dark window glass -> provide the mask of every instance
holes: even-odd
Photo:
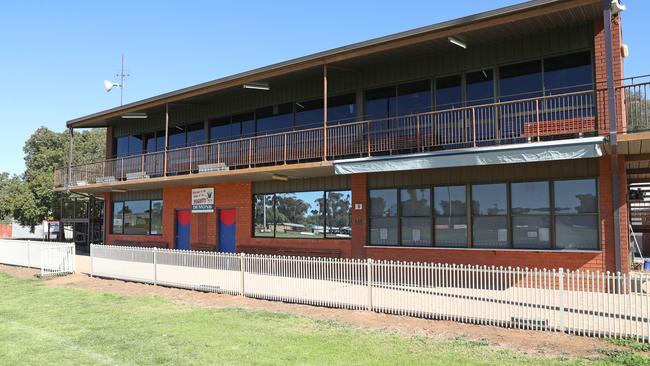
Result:
[[[292,103],[288,103],[275,106],[258,109],[256,113],[257,119],[257,134],[268,134],[281,132],[291,130],[293,126],[293,108]]]
[[[500,94],[502,101],[537,97],[541,95],[542,87],[541,61],[534,61],[519,64],[504,66],[499,69],[500,83]]]
[[[398,245],[398,219],[394,217],[383,218],[375,217],[370,219],[370,245]]]
[[[146,235],[149,233],[150,225],[150,200],[143,200],[141,201],[130,201],[124,202],[124,234],[131,235]]]
[[[169,149],[174,149],[181,148],[186,146],[186,128],[183,126],[176,126],[171,128],[169,132],[169,140],[168,145]]]
[[[544,86],[547,95],[568,93],[572,92],[592,89],[592,78],[591,55],[589,51],[579,53],[549,58],[544,60]]]
[[[150,235],[162,235],[162,226],[163,204],[163,200],[155,200],[151,202],[151,224]]]
[[[491,69],[477,71],[466,74],[466,95],[467,105],[474,105],[492,103],[494,102],[494,85],[493,70]]]
[[[206,142],[205,128],[203,123],[197,123],[187,127],[187,146],[194,146],[199,145],[207,143]]]
[[[431,216],[430,193],[430,189],[402,189],[400,193],[401,207],[401,216]]]
[[[354,121],[356,118],[356,97],[354,93],[346,95],[331,97],[328,100],[328,124],[334,124],[350,122]]]
[[[462,82],[461,75],[455,75],[436,79],[435,86],[435,95],[436,109],[439,110],[462,107],[463,98],[462,93]]]
[[[434,188],[435,236],[434,234],[436,246],[449,247],[462,247],[467,246],[468,233],[467,218],[467,199],[465,186],[440,186]]]
[[[585,249],[598,250],[598,215],[560,215],[555,217],[556,243],[556,247],[560,249]]]
[[[370,198],[370,215],[373,217],[393,217],[397,216],[397,189],[383,189],[381,190],[371,190],[369,194]]]
[[[210,140],[211,142],[228,140],[238,138],[240,133],[234,129],[230,117],[225,117],[214,120],[210,122]]]
[[[124,202],[113,202],[113,212],[112,233],[117,234],[123,234],[123,224],[124,206]]]
[[[273,202],[273,195],[254,195],[254,236],[259,237],[274,237],[273,226],[274,219]]]
[[[327,192],[326,207],[326,237],[345,238],[351,238],[351,209],[352,205],[351,200],[351,191],[333,191]]]
[[[136,135],[134,135],[129,137],[129,154],[130,156],[142,154],[143,150],[143,141],[142,136]]]
[[[407,246],[432,246],[432,221],[430,217],[406,217],[401,219],[401,244]]]
[[[241,137],[249,137],[254,136],[255,132],[255,117],[254,113],[247,113],[238,115],[232,117],[232,123],[239,123],[240,125]]]
[[[526,182],[524,183],[511,183],[511,200],[512,214],[514,215],[527,214],[550,214],[550,203],[549,182]]]
[[[129,136],[124,136],[122,137],[118,137],[116,140],[116,146],[115,153],[117,157],[129,156]]]
[[[472,185],[472,209],[473,215],[483,216],[506,215],[508,206],[507,199],[507,188],[506,184],[485,184],[481,185]]]
[[[398,100],[397,98],[398,115],[406,115],[426,112],[431,110],[431,104],[432,100],[431,93],[431,84],[430,80],[425,80],[406,84],[402,84],[397,87]]]
[[[164,131],[160,131],[156,133],[151,133],[146,135],[146,152],[149,153],[161,151],[164,151],[164,138],[165,134]]]
[[[508,247],[508,220],[507,215],[508,211],[507,192],[507,188],[506,184],[485,184],[483,185],[472,185],[472,209],[473,217],[472,228],[474,247]]]
[[[376,89],[368,90],[365,93],[365,114],[368,119],[381,119],[396,115],[397,109],[396,87],[385,87]]]
[[[75,199],[75,218],[78,218],[83,219],[88,217],[88,213],[87,211],[88,205],[88,201],[86,200],[79,199]]]
[[[538,216],[530,215],[532,216],[522,215],[520,216],[513,216],[512,223],[513,247],[525,249],[545,249],[551,247],[550,228],[551,222],[550,215]]]
[[[307,128],[318,127],[323,125],[323,99],[315,100],[295,103],[295,122],[296,128]]]
[[[323,206],[324,192],[319,191],[317,192],[283,193],[275,195],[275,216],[276,220],[275,235],[278,238],[324,238]]]
[[[597,213],[597,205],[596,182],[594,179],[585,179],[581,180],[566,180],[554,182],[555,210],[556,214],[572,214]]]

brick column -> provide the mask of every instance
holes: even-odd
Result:
[[[597,108],[599,125],[598,129],[600,135],[607,135],[609,131],[608,111],[606,90],[607,86],[606,59],[605,50],[605,40],[603,19],[601,18],[594,22],[594,62],[595,80],[597,92],[596,103]],[[621,20],[620,16],[616,16],[612,20],[611,28],[612,32],[613,77],[615,88],[623,85],[622,79],[624,78],[623,58],[621,53],[622,39],[622,33]],[[625,132],[625,122],[623,110],[623,100],[624,96],[622,92],[617,92],[616,99],[618,114],[617,118],[618,132]]]
[[[106,128],[106,155],[106,159],[110,159],[112,157],[113,149],[114,137],[113,139],[114,133],[114,127],[110,126]]]
[[[612,206],[612,174],[610,156],[601,157],[599,166],[600,174],[599,184],[600,220],[601,249],[604,256],[603,271],[616,271],[615,261],[614,228],[614,209]],[[620,221],[620,235],[621,254],[621,267],[624,272],[629,271],[629,242],[628,232],[629,226],[628,219],[627,196],[627,182],[625,172],[625,160],[622,154],[619,158],[619,173],[620,182],[619,189],[620,205],[619,209]]]
[[[354,258],[366,258],[366,253],[365,246],[368,242],[368,216],[367,212],[368,206],[368,195],[367,174],[353,174],[351,179],[352,199],[353,206],[352,209],[352,229],[351,256]],[[363,209],[359,210],[355,209],[355,206],[360,204]]]

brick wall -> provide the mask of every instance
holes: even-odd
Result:
[[[12,237],[12,225],[10,224],[0,224],[0,238],[5,239],[11,239]]]
[[[594,66],[596,87],[599,91],[597,94],[597,105],[599,125],[599,134],[604,135],[609,134],[609,127],[607,99],[607,94],[604,92],[607,86],[606,59],[604,25],[602,18],[594,23]],[[619,86],[623,84],[624,71],[623,58],[621,53],[622,39],[622,29],[620,16],[616,16],[612,20],[611,30],[612,34],[613,77],[615,81],[615,86]],[[622,92],[618,92],[616,96],[618,108],[617,125],[618,131],[625,132],[625,125],[624,114],[621,107],[624,96]]]

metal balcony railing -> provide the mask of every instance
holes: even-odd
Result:
[[[72,166],[69,182],[67,168],[56,169],[54,178],[56,187],[79,186],[189,174],[195,174],[266,166],[370,156],[402,154],[534,141],[567,138],[598,132],[597,105],[601,99],[594,90],[562,94],[457,108],[410,115],[348,123],[213,143],[133,156],[110,159],[95,163]],[[649,116],[641,113],[646,123]]]

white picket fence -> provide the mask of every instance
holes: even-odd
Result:
[[[76,269],[75,266],[75,248],[74,243],[65,243],[43,242],[12,240],[6,240],[0,239],[0,263],[5,264],[36,268],[40,269],[42,277],[74,273]]]
[[[593,272],[439,264],[384,261],[232,254],[114,246],[91,245],[91,273],[96,276],[120,279],[206,291],[234,294],[257,298],[321,306],[345,308],[522,329],[554,331],[586,336],[628,338],[650,342],[650,276],[643,274],[620,274]]]

